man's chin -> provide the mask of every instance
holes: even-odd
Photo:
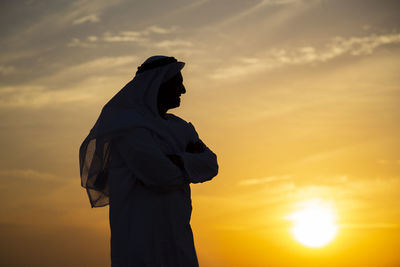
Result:
[[[179,107],[180,105],[180,103],[176,103],[176,104],[170,107],[169,108],[169,109],[173,109]]]

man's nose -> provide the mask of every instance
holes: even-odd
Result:
[[[181,94],[184,94],[186,91],[185,87],[182,83],[181,90]]]

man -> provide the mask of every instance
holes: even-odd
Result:
[[[167,267],[190,267],[198,265],[190,222],[192,208],[191,199],[190,183],[198,183],[210,180],[218,174],[217,157],[200,139],[193,125],[166,111],[180,106],[180,95],[186,93],[181,72],[185,64],[172,57],[154,56],[146,60],[138,69],[135,78],[123,88],[104,106],[99,118],[80,148],[80,161],[82,186],[86,188],[92,207],[98,207],[110,204],[111,252],[112,267],[144,267],[148,266]]]

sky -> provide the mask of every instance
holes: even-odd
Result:
[[[173,56],[187,64],[182,72],[186,89],[179,108],[169,111],[193,123],[203,142],[218,155],[219,174],[209,182],[192,185],[192,226],[197,254],[201,267],[294,266],[400,267],[400,171],[400,26],[400,1],[378,0],[213,0],[129,1],[125,0],[3,1],[0,13],[0,171],[0,260],[2,266],[110,266],[108,207],[91,209],[85,190],[80,187],[78,148],[95,122],[104,104],[133,77],[137,67],[152,54]],[[338,230],[336,237],[324,247],[310,249],[293,238],[291,215],[309,203],[320,203],[334,211]]]

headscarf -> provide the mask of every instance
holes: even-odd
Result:
[[[167,142],[174,142],[168,132],[168,128],[164,119],[159,115],[157,103],[157,97],[160,85],[181,71],[185,64],[172,57],[160,56],[152,56],[145,61],[138,69],[134,78],[129,82],[103,107],[99,117],[88,135],[80,146],[79,155],[81,186],[86,188],[90,202],[92,207],[101,207],[109,204],[109,198],[108,173],[107,169],[110,159],[110,150],[112,140],[125,134],[131,129],[139,127],[149,129]]]

